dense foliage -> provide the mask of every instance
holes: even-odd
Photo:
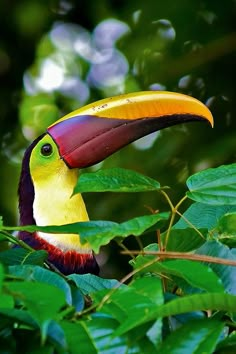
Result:
[[[235,118],[235,51],[236,47],[235,24],[236,6],[234,0],[224,2],[214,1],[131,0],[127,1],[101,0],[97,1],[51,0],[44,2],[36,0],[3,1],[0,9],[1,29],[0,52],[0,140],[1,144],[0,161],[0,213],[3,217],[0,236],[0,319],[0,352],[5,353],[153,353],[235,353],[236,238],[235,157],[236,122]],[[105,161],[102,170],[95,172],[101,165],[92,168],[81,175],[74,193],[83,192],[92,222],[61,227],[61,231],[78,231],[84,241],[88,240],[96,252],[100,251],[101,275],[106,278],[115,278],[120,280],[104,279],[89,275],[63,277],[46,263],[47,255],[42,251],[35,251],[15,239],[11,232],[21,228],[5,226],[17,224],[17,185],[22,156],[27,145],[59,117],[86,103],[115,94],[150,89],[176,91],[191,95],[206,103],[213,113],[216,126],[212,130],[203,124],[191,124],[186,127],[177,126],[132,144]],[[22,247],[9,249],[6,240]],[[109,169],[115,166],[130,170]]]
[[[92,221],[60,226],[38,226],[8,227],[1,225],[1,240],[6,239],[20,246],[0,253],[1,268],[0,325],[1,350],[5,353],[13,353],[21,351],[28,353],[152,353],[156,352],[175,353],[232,353],[236,346],[235,323],[236,307],[236,289],[235,285],[236,269],[236,205],[235,186],[236,164],[203,171],[189,177],[187,181],[188,190],[181,200],[174,206],[168,195],[168,189],[162,188],[158,182],[132,171],[120,169],[103,170],[82,175],[75,187],[74,193],[94,191],[131,192],[151,191],[162,194],[169,204],[169,212],[154,211],[148,215],[137,217],[120,224],[109,221]],[[66,277],[54,269],[51,271],[44,251],[35,251],[21,241],[17,240],[8,232],[13,230],[79,233],[82,242],[89,242],[96,254],[101,247],[113,239],[133,258],[129,261],[133,270],[120,281],[105,279],[89,274],[84,275],[72,274]],[[152,233],[156,231],[156,241],[143,248],[136,250],[127,250],[122,241],[131,235],[137,238],[144,233]],[[181,205],[188,198],[193,202],[182,215],[179,210]],[[181,218],[175,222],[176,215]]]

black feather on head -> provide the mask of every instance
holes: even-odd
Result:
[[[36,225],[33,215],[34,188],[30,172],[30,159],[31,153],[33,149],[42,138],[46,134],[43,134],[33,141],[33,142],[26,150],[23,158],[19,186],[18,185],[19,205],[20,221],[20,225]]]

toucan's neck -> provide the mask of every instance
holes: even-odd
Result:
[[[34,190],[33,213],[36,224],[40,226],[53,225],[60,225],[78,222],[81,221],[88,221],[88,216],[84,202],[80,194],[72,195],[74,186],[77,180],[77,171],[68,169],[68,167],[64,164],[59,173],[51,174],[42,181],[34,181]],[[88,244],[81,245],[78,234],[56,234],[38,233],[38,235],[46,241],[64,251],[73,250],[84,253],[92,253]]]
[[[76,170],[71,170],[64,164],[60,170],[54,171],[56,173],[45,174],[44,178],[38,181],[34,180],[30,173],[30,158],[32,150],[37,143],[43,137],[38,137],[26,151],[24,156],[18,192],[19,194],[20,225],[31,225],[35,224],[40,226],[51,225],[59,225],[81,221],[88,221],[88,215],[81,195],[77,194],[72,196],[74,186],[77,179],[77,174]],[[45,249],[48,253],[48,260],[56,266],[59,270],[65,274],[76,273],[91,273],[98,274],[99,268],[92,252],[88,244],[81,245],[79,234],[56,234],[19,232],[19,237],[36,250]]]
[[[26,243],[36,250],[43,250],[47,251],[48,255],[48,261],[54,265],[59,271],[66,275],[74,273],[82,274],[86,273],[99,274],[99,267],[93,254],[94,253],[80,253],[73,250],[69,250],[65,252],[54,246],[46,241],[35,233],[33,235],[27,232],[21,232],[20,238]]]

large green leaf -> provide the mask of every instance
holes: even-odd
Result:
[[[192,200],[207,204],[216,205],[236,205],[236,164],[232,164],[230,165],[224,165],[217,168],[213,168],[202,171],[195,174],[189,177],[186,183],[189,189],[189,192],[187,192],[187,196]]]
[[[11,308],[15,307],[14,306],[14,302],[13,297],[7,294],[0,294],[0,309]]]
[[[74,354],[99,354],[109,354],[116,353],[123,354],[127,353],[127,338],[120,336],[121,337],[112,338],[112,334],[119,324],[114,319],[102,316],[101,318],[96,314],[92,316],[92,320],[85,322],[81,321],[76,323],[71,323],[63,321],[61,325],[65,333],[69,351]]]
[[[221,234],[224,234],[231,237],[236,236],[236,213],[227,213],[219,220],[218,225],[218,229]]]
[[[166,248],[167,251],[171,251],[188,252],[193,250],[201,246],[206,241],[207,233],[207,229],[201,229],[198,231],[202,234],[201,235],[193,228],[188,228],[184,229],[180,229],[172,228],[169,236],[168,241]],[[166,236],[166,232],[163,236],[165,238]]]
[[[164,213],[155,214],[138,217],[119,224],[114,222],[108,221],[102,221],[80,222],[66,225],[58,226],[37,226],[35,225],[31,226],[5,227],[5,229],[10,230],[21,230],[31,232],[38,231],[56,233],[76,233],[80,235],[81,242],[84,243],[89,242],[89,243],[93,250],[97,253],[100,247],[109,243],[109,241],[117,237],[122,237],[124,238],[130,235],[139,236],[149,229],[154,225],[157,229],[162,227],[169,218],[169,213],[164,212]]]
[[[119,283],[118,281],[114,279],[106,279],[96,276],[92,274],[85,274],[81,275],[77,274],[72,274],[68,276],[69,279],[74,281],[76,285],[81,291],[84,295],[91,294],[94,292],[99,291],[105,289],[110,289],[120,284]]]
[[[2,286],[5,274],[4,273],[4,269],[1,263],[0,264],[0,294],[2,290]]]
[[[204,320],[192,321],[182,326],[174,332],[169,335],[165,340],[157,349],[159,353],[172,354],[187,354],[192,353],[196,354],[209,353],[213,353],[219,339],[219,337],[224,327],[224,323],[215,320],[203,319]]]
[[[161,282],[159,278],[155,277],[146,277],[141,279],[136,279],[131,285],[126,287],[122,287],[115,291],[110,295],[109,303],[106,302],[101,309],[102,313],[105,313],[110,315],[121,323],[126,323],[124,333],[133,329],[139,325],[141,319],[145,314],[150,313],[156,309],[163,304],[163,298]],[[93,297],[98,304],[103,298],[104,292],[99,293],[94,293]]]
[[[60,289],[64,292],[65,297],[68,304],[72,304],[72,300],[70,287],[66,281],[60,276],[54,272],[48,270],[38,266],[24,265],[20,266],[9,266],[8,270],[10,274],[16,277],[19,277],[27,281],[36,281],[47,284],[52,285]]]
[[[155,255],[139,255],[132,263],[135,269],[143,268],[143,272],[153,272],[158,274],[171,275],[176,276],[183,279],[187,282],[192,286],[210,292],[214,292],[225,291],[221,281],[218,277],[211,269],[211,268],[201,263],[183,259],[162,261],[162,262],[158,261],[146,267],[151,260],[155,261],[156,257]]]
[[[59,344],[61,351],[62,349],[62,353],[64,353],[66,348],[66,342],[64,332],[62,328],[59,323],[53,320],[51,320],[47,326],[45,333],[45,337],[47,337],[51,339],[49,340],[57,343],[57,347]],[[52,352],[51,350],[50,353]],[[55,350],[54,351],[55,353]],[[59,353],[59,350],[58,351]]]
[[[152,321],[160,317],[166,317],[188,312],[202,310],[216,310],[230,312],[236,312],[236,296],[228,294],[222,293],[206,293],[202,294],[197,294],[191,295],[173,300],[157,308],[153,308],[152,311],[146,311],[143,316],[136,320],[136,326],[140,325],[144,323]],[[121,335],[127,331],[127,324],[129,323],[129,319],[126,318],[114,334],[115,335]]]
[[[108,191],[113,192],[142,192],[158,190],[160,189],[160,184],[155,180],[133,171],[120,168],[114,168],[110,169],[106,169],[91,173],[85,173],[79,176],[77,183],[74,189],[74,194],[78,193],[87,192],[104,192]]]
[[[236,295],[236,281],[235,283],[236,275],[236,267],[232,266],[214,263],[209,264],[210,268],[211,267],[221,280],[223,284],[226,291],[232,294]],[[197,254],[205,255],[210,256],[233,260],[236,260],[236,254],[227,247],[219,242],[213,240],[207,242],[196,251]]]
[[[64,331],[67,344],[67,351],[72,353],[75,354],[88,354],[86,353],[96,354],[98,353],[93,340],[87,330],[86,324],[82,321],[77,323],[71,323],[67,321],[63,321],[61,324],[62,328]]]
[[[0,261],[6,265],[14,265],[12,264],[19,265],[28,264],[41,265],[41,267],[47,258],[47,252],[43,250],[35,251],[31,251],[21,248],[13,248],[0,252]]]
[[[180,218],[180,220],[172,227],[175,229],[180,229],[189,228],[190,226],[184,219],[186,219],[193,225],[198,229],[205,228],[211,230],[216,227],[220,218],[225,214],[232,212],[236,212],[236,206],[224,205],[217,206],[205,204],[197,202],[191,205],[183,214],[184,218]]]
[[[1,316],[4,316],[12,320],[13,323],[25,324],[26,325],[33,328],[38,328],[38,325],[32,314],[31,314],[27,311],[25,309],[21,309],[11,308],[12,309],[6,308],[0,308],[0,312]]]
[[[235,353],[236,343],[236,333],[235,331],[230,334],[230,335],[220,342],[218,344],[216,349],[216,353],[219,354],[233,354]]]
[[[218,223],[217,228],[218,233],[217,237],[220,242],[232,248],[236,249],[236,214],[235,212],[233,213],[228,213],[221,217],[221,218]]]
[[[59,310],[66,304],[65,299],[64,293],[59,289],[55,286],[43,283],[37,282],[29,282],[14,281],[5,283],[5,288],[8,294],[11,294],[15,300],[20,302],[27,308],[29,312],[38,323],[41,327],[44,322],[55,318]]]

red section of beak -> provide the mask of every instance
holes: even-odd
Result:
[[[58,146],[60,155],[70,168],[84,168],[95,164],[103,160],[126,145],[152,132],[177,124],[193,121],[200,121],[205,119],[195,115],[185,114],[177,115],[173,114],[167,116],[142,118],[130,120],[131,119],[111,119],[88,115],[78,115],[59,122],[48,128],[48,132]]]

